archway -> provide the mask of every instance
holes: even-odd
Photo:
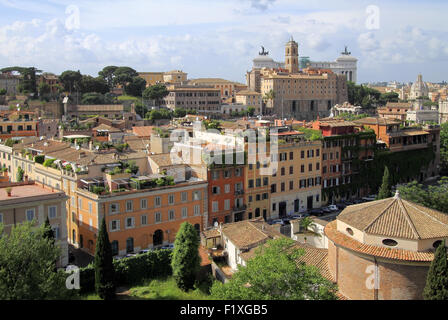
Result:
[[[163,244],[163,231],[159,229],[160,230],[155,231],[155,232],[153,236],[153,246],[158,246]]]

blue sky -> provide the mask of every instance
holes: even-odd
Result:
[[[422,73],[425,81],[436,81],[448,80],[445,72],[448,68],[448,23],[446,17],[448,2],[443,0],[421,1],[388,1],[316,0],[312,1],[292,0],[176,0],[165,1],[143,0],[98,0],[94,1],[38,0],[0,0],[0,67],[15,65],[35,66],[45,71],[59,73],[70,68],[94,76],[106,65],[123,65],[130,66],[139,71],[164,71],[179,69],[189,73],[189,78],[206,77],[218,77],[244,82],[245,72],[251,68],[252,60],[264,45],[275,60],[284,60],[284,45],[291,35],[299,42],[300,55],[309,57],[313,60],[331,61],[337,58],[346,44],[359,61],[358,78],[360,82],[375,81],[414,81],[418,73]]]

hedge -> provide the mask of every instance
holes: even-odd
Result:
[[[45,156],[43,155],[36,155],[34,159],[36,163],[43,164],[45,160]]]
[[[172,275],[171,260],[172,250],[161,249],[161,250],[150,251],[146,253],[131,257],[113,261],[115,272],[115,280],[116,286],[127,285],[132,285],[140,283],[144,280]],[[81,293],[95,292],[95,271],[93,263],[88,266],[80,269],[80,281]]]

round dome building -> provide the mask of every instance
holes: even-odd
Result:
[[[444,239],[448,239],[448,216],[442,213],[402,199],[397,192],[394,197],[367,203],[349,206],[335,220],[326,226],[325,233],[328,238],[328,265],[331,273],[338,285],[340,293],[350,299],[361,300],[397,300],[422,299],[422,295],[426,282],[427,273],[434,256],[435,249]]]

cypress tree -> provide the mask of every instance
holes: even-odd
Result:
[[[95,272],[95,286],[97,294],[103,299],[107,300],[115,298],[114,268],[113,265],[112,250],[107,231],[105,218],[103,217],[101,225],[99,231],[96,245],[96,249],[94,262]]]
[[[175,280],[177,285],[181,290],[186,291],[194,288],[197,273],[199,271],[201,259],[199,255],[199,238],[196,230],[190,223],[186,222],[181,225],[181,226],[176,235],[175,244],[171,263]]]
[[[391,176],[390,178],[389,170],[387,166],[385,166],[384,173],[383,177],[382,184],[379,190],[377,200],[385,199],[391,197],[392,197],[391,186],[392,188]]]
[[[437,248],[432,262],[427,275],[426,285],[423,292],[423,298],[426,300],[448,300],[448,272],[447,255],[445,245],[445,241],[443,241]]]
[[[55,242],[55,236],[50,224],[48,216],[47,217],[45,221],[44,226],[45,230],[43,234],[43,237],[51,240],[52,244],[56,243]]]

